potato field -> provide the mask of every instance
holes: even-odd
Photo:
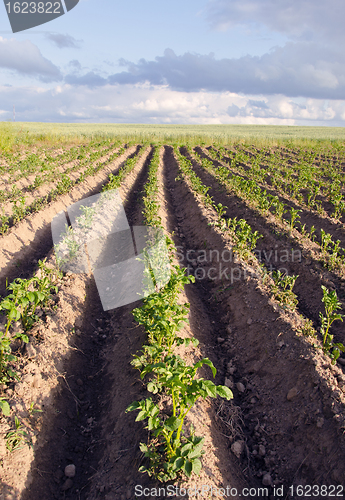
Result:
[[[190,498],[342,498],[345,494],[345,250],[345,142],[316,140],[275,142],[252,140],[126,140],[113,135],[77,141],[22,143],[0,153],[0,323],[0,500],[103,500]],[[105,311],[92,272],[74,272],[61,264],[53,242],[52,219],[72,205],[98,194],[105,196],[118,189],[130,228],[146,225],[149,234],[163,234],[169,277],[161,287],[151,261],[145,272],[154,285],[145,298]],[[91,205],[83,210],[89,229],[95,225],[94,209]],[[69,216],[66,234],[73,233]]]

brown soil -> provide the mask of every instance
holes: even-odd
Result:
[[[319,262],[320,254],[316,245],[302,239],[297,231],[289,232],[270,214],[264,218],[257,210],[252,208],[242,199],[229,192],[225,192],[215,179],[192,159],[194,169],[204,184],[211,187],[209,193],[217,204],[229,207],[226,213],[227,217],[244,218],[252,228],[253,231],[257,231],[263,236],[258,240],[255,252],[270,273],[278,269],[291,275],[298,276],[293,290],[298,298],[298,309],[306,317],[312,320],[315,326],[320,327],[319,311],[322,307],[322,285],[339,291],[338,296],[345,310],[345,281],[336,273],[329,271]],[[338,341],[345,344],[345,330],[341,322],[334,324],[333,331]],[[317,228],[323,228],[323,224],[319,221]]]
[[[69,276],[64,278],[64,285],[59,292],[57,314],[52,313],[43,319],[30,342],[34,350],[25,351],[31,353],[29,365],[25,353],[20,366],[23,371],[22,382],[6,390],[5,395],[21,421],[27,425],[33,438],[33,450],[26,446],[21,450],[12,453],[6,452],[5,440],[2,440],[2,493],[5,499],[68,498],[84,498],[90,477],[94,475],[105,442],[101,437],[100,416],[108,411],[109,393],[113,383],[105,372],[106,360],[102,347],[110,341],[108,351],[112,352],[118,336],[113,329],[110,315],[103,312],[94,281],[92,276]],[[124,202],[132,190],[136,190],[138,181],[141,185],[151,153],[149,148],[120,188],[120,193]],[[71,491],[66,490],[65,466],[73,462],[78,471]],[[30,416],[28,410],[32,402],[44,412]],[[8,431],[9,426],[6,421],[1,429],[2,438]],[[18,469],[22,472],[18,480]],[[49,260],[54,263],[53,255]],[[126,384],[123,391],[128,391]]]
[[[176,181],[179,172],[172,148],[167,146],[161,151],[161,167],[159,172],[161,216],[165,230],[173,237],[178,250],[176,259],[197,277],[196,283],[187,286],[181,300],[190,302],[190,324],[183,329],[182,336],[194,336],[200,341],[199,349],[182,349],[180,354],[190,361],[202,356],[209,357],[217,368],[216,383],[233,387],[234,401],[205,401],[195,406],[187,423],[194,423],[196,434],[205,436],[205,451],[202,474],[179,487],[199,487],[203,484],[216,488],[230,486],[240,493],[243,487],[268,488],[268,498],[274,498],[274,487],[283,486],[285,499],[290,485],[341,485],[345,476],[345,377],[341,370],[342,364],[333,367],[325,356],[312,346],[314,342],[295,333],[301,322],[299,314],[286,311],[272,298],[269,290],[256,276],[256,262],[217,262],[216,253],[205,259],[198,259],[199,251],[221,253],[231,248],[232,242],[209,223],[216,221],[216,214],[205,206],[186,181]],[[124,412],[132,401],[146,397],[148,392],[129,362],[145,341],[145,332],[135,324],[131,312],[140,302],[109,312],[103,312],[93,277],[84,275],[68,275],[60,282],[60,291],[54,299],[57,308],[49,310],[30,334],[30,346],[19,359],[22,381],[0,391],[10,402],[13,411],[10,420],[0,416],[1,500],[67,499],[110,500],[135,499],[135,485],[152,489],[161,486],[137,470],[145,461],[138,444],[147,440],[147,432],[141,422],[135,422],[136,414]],[[104,170],[28,220],[24,221],[2,239],[1,278],[31,275],[38,259],[48,255],[50,264],[55,264],[49,227],[52,217],[72,203],[99,191],[110,171],[115,172],[132,150],[128,150],[111,169]],[[338,277],[324,272],[315,260],[305,261],[307,250],[301,246],[302,262],[289,262],[289,271],[301,276],[298,293],[301,310],[314,320],[320,307],[319,284],[332,280],[337,291],[341,284]],[[197,173],[211,188],[215,201],[228,206],[228,216],[244,217],[265,236],[260,249],[275,247],[286,250],[297,242],[273,233],[271,225],[229,194],[222,192],[211,177],[194,164]],[[120,191],[130,225],[142,224],[142,192],[153,151],[150,147],[122,184]],[[33,445],[11,453],[6,450],[4,436],[13,426],[14,413],[28,430]],[[212,267],[219,273],[221,264],[229,269],[222,279],[203,279]],[[76,465],[76,476],[69,480],[64,472],[66,465]],[[31,402],[43,412],[29,414]],[[343,331],[334,325],[336,334],[342,339]],[[162,494],[158,496],[151,495],[144,498],[171,498]],[[187,260],[188,250],[193,251],[193,258]],[[201,374],[209,378],[209,370]],[[263,498],[254,494],[249,498]]]
[[[213,309],[217,322],[216,335],[226,340],[221,345],[225,364],[231,360],[236,368],[233,383],[242,382],[245,388],[244,394],[235,390],[236,397],[235,402],[242,409],[251,461],[250,468],[259,476],[268,470],[274,481],[290,484],[306,484],[341,481],[343,476],[344,439],[342,431],[344,427],[344,394],[338,387],[344,388],[345,379],[339,367],[331,367],[305,339],[296,335],[294,321],[271,300],[247,270],[247,278],[235,282],[199,280],[200,291]],[[184,249],[222,249],[229,248],[215,230],[206,225],[213,218],[184,184],[175,186],[173,195],[176,214],[179,219],[179,231],[184,237]],[[169,150],[166,152],[169,163],[167,171],[172,183],[177,176],[176,164]],[[266,457],[261,459],[255,453],[261,444],[265,445]],[[205,270],[218,264],[211,261],[198,265]],[[232,334],[227,334],[229,325]],[[327,452],[329,448],[332,459]]]

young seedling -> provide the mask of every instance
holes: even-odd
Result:
[[[343,199],[343,195],[341,193],[339,194],[334,196],[332,200],[332,202],[334,206],[334,212],[332,215],[335,219],[339,219],[345,211],[345,204]]]
[[[81,205],[80,208],[82,214],[78,219],[78,226],[85,229],[92,229],[93,217],[96,212],[96,207],[89,207]]]
[[[337,266],[341,261],[341,259],[339,255],[341,249],[340,246],[340,240],[338,240],[335,242],[332,241],[333,245],[333,248],[330,254],[329,259],[329,265],[331,269],[335,269]]]
[[[28,410],[27,410],[30,416],[31,416],[35,413],[42,413],[43,411],[43,410],[35,408],[35,403],[33,402],[32,401]]]
[[[320,332],[322,336],[323,342],[323,348],[324,352],[330,356],[332,360],[332,364],[335,364],[340,354],[340,351],[345,352],[343,344],[333,342],[333,336],[329,332],[330,328],[334,321],[338,320],[343,321],[343,315],[336,312],[337,310],[341,309],[341,304],[338,300],[337,296],[336,291],[329,291],[326,287],[322,285],[323,296],[322,301],[324,304],[326,316],[325,316],[320,312],[321,325]]]
[[[27,433],[17,417],[15,415],[15,429],[7,433],[5,437],[6,441],[6,448],[11,452],[23,448],[25,444],[32,446],[31,439],[28,433]]]
[[[311,320],[307,318],[301,328],[298,329],[298,333],[307,337],[311,337],[315,338],[316,336],[316,331]]]
[[[328,246],[331,244],[332,240],[332,235],[328,233],[327,233],[321,228],[321,251],[324,254],[326,254],[328,250]]]
[[[5,234],[9,228],[9,218],[4,212],[2,208],[2,212],[0,215],[0,234]]]
[[[15,201],[12,208],[13,218],[13,223],[18,222],[24,218],[26,214],[25,199],[25,197],[21,197],[20,199]],[[19,205],[16,204],[19,203]]]
[[[218,205],[214,204],[214,207],[216,211],[218,216],[218,220],[216,224],[221,230],[224,230],[226,225],[226,222],[223,216],[226,212],[226,209],[229,207],[224,206],[220,203],[216,204]]]
[[[316,237],[315,233],[316,229],[315,228],[313,224],[309,232],[308,236],[311,241],[315,241]]]
[[[291,215],[290,224],[290,231],[292,231],[294,227],[294,225],[297,219],[300,219],[299,212],[301,212],[301,210],[298,210],[291,207],[290,210],[290,217]]]
[[[18,278],[6,287],[11,292],[0,303],[0,311],[5,311],[7,317],[7,321],[4,332],[0,332],[0,382],[5,383],[14,378],[18,380],[18,375],[11,369],[11,363],[15,362],[17,358],[11,353],[11,344],[15,339],[19,339],[24,343],[28,343],[28,336],[21,331],[15,332],[11,332],[11,325],[17,321],[21,321],[23,329],[27,332],[38,319],[36,312],[37,307],[42,307],[46,305],[53,291],[57,292],[58,288],[53,282],[53,270],[47,268],[44,261],[39,261],[40,276],[35,276],[30,279],[26,280]],[[54,271],[58,276],[60,275]]]
[[[298,302],[297,297],[292,291],[298,276],[291,275],[291,276],[281,272],[282,271],[278,270],[274,271],[272,276],[274,281],[274,284],[272,290],[275,298],[280,302],[291,310],[295,310]]]

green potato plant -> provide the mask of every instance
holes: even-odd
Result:
[[[274,281],[274,286],[273,284],[272,290],[274,297],[284,306],[288,308],[293,311],[296,309],[298,302],[297,297],[292,290],[298,277],[299,276],[290,275],[283,273],[279,270],[273,272],[272,276]]]
[[[13,379],[18,379],[18,376],[11,366],[18,358],[12,352],[11,345],[14,340],[18,339],[24,343],[28,343],[28,337],[25,333],[30,330],[38,318],[35,310],[39,307],[45,307],[53,291],[56,293],[59,289],[54,283],[56,277],[61,276],[56,270],[49,269],[45,264],[45,261],[39,261],[40,276],[38,275],[26,280],[18,278],[13,281],[6,289],[10,292],[0,303],[0,311],[5,312],[7,321],[4,331],[0,332],[0,382],[6,383]],[[21,331],[13,332],[11,330],[12,323],[20,321],[25,334]]]
[[[136,421],[147,419],[147,428],[156,439],[148,446],[141,443],[141,448],[150,460],[149,468],[144,467],[140,470],[162,481],[175,480],[182,472],[189,477],[193,471],[198,474],[201,469],[200,457],[202,453],[203,438],[195,438],[192,431],[189,436],[185,436],[184,421],[186,416],[199,398],[215,397],[219,395],[228,399],[233,398],[231,390],[224,386],[216,386],[212,381],[201,378],[196,378],[197,369],[204,365],[210,366],[214,377],[217,371],[211,361],[205,358],[197,362],[192,366],[188,366],[179,356],[168,354],[160,362],[146,365],[142,371],[141,378],[153,373],[156,377],[148,383],[147,389],[154,394],[162,392],[170,397],[172,402],[172,414],[168,418],[160,417],[161,409],[150,398],[132,403],[126,411],[140,410]]]
[[[341,309],[341,304],[338,300],[336,291],[331,291],[322,285],[323,296],[322,301],[324,305],[326,315],[324,315],[320,312],[319,314],[321,322],[320,332],[322,336],[324,352],[330,356],[332,360],[332,364],[335,364],[340,355],[340,351],[345,352],[345,347],[340,343],[334,343],[333,336],[329,332],[330,328],[334,321],[338,320],[343,321],[343,315],[336,312],[337,310]]]
[[[215,376],[216,370],[210,360],[205,358],[190,366],[179,356],[174,353],[174,348],[183,344],[197,346],[199,342],[193,338],[181,338],[177,334],[188,320],[189,304],[178,304],[179,295],[185,285],[195,281],[194,277],[185,275],[186,270],[172,264],[173,256],[176,250],[171,239],[166,237],[166,243],[169,251],[171,272],[169,282],[160,290],[143,299],[143,305],[133,311],[134,318],[147,332],[147,342],[131,362],[132,366],[140,371],[141,380],[147,380],[147,389],[153,396],[140,401],[135,401],[127,408],[127,412],[138,410],[136,421],[147,421],[146,427],[150,433],[148,443],[141,443],[139,447],[148,461],[147,466],[143,465],[139,470],[163,482],[179,478],[183,475],[189,477],[193,473],[199,474],[202,466],[200,460],[204,438],[195,436],[192,426],[187,430],[185,423],[186,416],[200,397],[215,397],[219,395],[228,399],[232,397],[231,391],[226,387],[214,385],[212,381],[197,377],[197,370],[204,365],[209,366]],[[159,162],[159,153],[155,151],[149,169],[148,181],[144,188],[144,218],[156,227],[162,227],[158,213],[159,205],[156,200],[158,192],[157,173]],[[163,410],[155,399],[156,394],[163,394],[168,398],[171,411]],[[198,178],[194,176],[194,185],[205,198],[207,194]],[[154,283],[154,274],[147,270]],[[186,171],[190,166],[187,161],[184,165]],[[219,209],[221,217],[224,206]]]

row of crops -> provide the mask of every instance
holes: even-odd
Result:
[[[287,238],[310,244],[318,261],[341,282],[344,278],[345,250],[341,240],[321,227],[317,229],[302,220],[305,213],[310,213],[340,228],[345,211],[344,190],[344,170],[345,153],[344,149],[295,152],[284,148],[273,152],[269,149],[258,151],[249,144],[228,148],[214,144],[206,149],[191,144],[184,146],[174,146],[174,155],[180,171],[174,182],[184,182],[210,214],[209,224],[231,247],[240,263],[253,269],[253,277],[269,288],[271,296],[285,312],[299,315],[300,334],[310,337],[314,348],[324,352],[326,360],[335,365],[345,347],[331,332],[334,324],[343,320],[342,305],[335,290],[322,285],[322,303],[319,312],[319,323],[315,324],[299,310],[299,300],[293,289],[299,276],[283,273],[278,269],[272,272],[257,258],[256,249],[263,235],[244,218],[226,216],[228,207],[209,194],[211,188],[196,172],[203,171],[228,194],[234,194],[246,205],[265,218],[271,218]],[[182,346],[192,348],[198,346],[198,339],[180,337],[181,330],[188,321],[189,304],[179,301],[184,286],[196,280],[173,261],[177,250],[171,238],[166,238],[171,274],[168,284],[160,289],[150,266],[145,269],[156,288],[133,313],[135,321],[145,329],[147,340],[132,361],[151,396],[130,404],[126,411],[139,411],[135,421],[144,421],[150,438],[139,446],[146,459],[140,470],[163,483],[201,472],[204,437],[196,436],[188,423],[188,414],[199,399],[222,397],[229,400],[234,396],[229,388],[198,376],[198,369],[205,365],[215,377],[216,368],[207,356],[190,365],[177,351]],[[12,177],[13,190],[4,187],[0,194],[2,203],[12,202],[12,214],[2,214],[2,238],[9,230],[15,231],[18,223],[27,216],[44,208],[51,202],[108,165],[125,152],[126,146],[109,141],[74,148],[56,155],[41,151],[25,156],[3,157],[4,168]],[[21,378],[17,366],[19,349],[14,353],[13,346],[28,344],[30,329],[44,318],[44,310],[55,306],[54,300],[62,275],[60,270],[48,267],[40,260],[38,274],[27,280],[19,278],[7,285],[7,295],[0,304],[5,320],[0,339],[0,383],[5,386]],[[146,168],[147,178],[142,191],[143,216],[145,224],[159,231],[165,231],[160,214],[159,194],[163,187],[159,185],[159,171],[162,167],[161,146],[156,144],[150,161]],[[102,188],[103,192],[120,188],[148,149],[148,145],[139,145],[134,154],[128,157]],[[14,420],[14,428],[6,436],[7,447],[11,452],[30,439],[2,392],[0,406],[3,415]],[[36,175],[26,189],[33,194],[42,186],[58,181],[48,194],[27,206],[22,192],[14,183],[26,175]],[[88,224],[92,226],[92,215],[90,211],[84,215],[89,217]],[[165,399],[164,409],[160,403],[163,395]],[[57,169],[65,164],[63,172]]]
[[[256,263],[257,267],[260,268],[259,275],[266,284],[270,284],[273,297],[289,310],[294,311],[298,304],[297,296],[293,293],[293,288],[298,277],[285,274],[278,270],[270,274],[264,263],[260,263],[253,251],[256,246],[258,239],[262,237],[258,232],[253,230],[249,224],[243,219],[229,218],[224,215],[227,207],[215,202],[208,193],[209,187],[203,184],[193,169],[191,161],[178,151],[175,152],[179,162],[181,174],[187,178],[192,189],[201,196],[204,203],[216,212],[218,220],[214,225],[222,232],[229,234],[233,244],[233,249],[239,256],[243,260]],[[335,342],[330,330],[332,323],[337,320],[342,320],[342,315],[338,312],[341,306],[335,290],[331,291],[322,285],[322,287],[326,316],[320,310],[320,318],[321,322],[320,333],[322,340],[322,347],[325,353],[329,355],[334,364],[339,357],[341,352],[345,352],[345,346],[340,342]],[[210,170],[221,183],[233,190],[238,178],[230,175],[229,170],[219,167],[215,174],[213,163],[201,158],[195,154],[203,167]],[[316,331],[308,318],[303,318],[302,323],[304,325],[303,330],[307,335],[316,336]],[[260,200],[267,198],[259,191],[257,191],[258,196],[248,199],[261,209]],[[292,230],[293,224],[291,220],[286,222],[287,230]],[[333,255],[328,259],[324,261],[328,265]],[[324,256],[325,247],[320,248]],[[264,211],[269,210],[267,206]],[[238,189],[235,194],[239,194]],[[243,194],[242,189],[239,193]]]
[[[242,148],[231,150],[221,147],[213,153],[221,159],[226,159],[232,168],[254,180],[258,183],[272,187],[282,194],[290,196],[293,200],[302,205],[323,214],[327,213],[337,219],[344,214],[345,208],[343,197],[344,191],[344,150],[328,151],[330,150],[307,151],[301,150],[297,152],[282,150],[273,152],[269,149],[257,151],[253,148]],[[329,202],[332,206],[331,210],[324,202]]]
[[[62,282],[63,273],[57,268],[47,266],[45,260],[38,262],[38,271],[34,276],[28,279],[17,278],[10,284],[6,283],[7,295],[0,303],[0,310],[3,316],[3,330],[0,337],[0,385],[6,388],[11,383],[20,381],[21,376],[17,367],[19,363],[18,352],[25,352],[25,346],[29,341],[30,332],[35,325],[41,322],[47,312],[57,308],[54,299]],[[110,174],[108,180],[103,186],[102,191],[114,189],[120,186],[122,180],[131,172],[147,149],[146,147],[140,147],[135,158],[129,157],[123,162],[115,175]],[[28,435],[23,429],[17,417],[15,415],[15,430],[10,432],[7,438],[8,449],[13,451],[27,441]],[[125,151],[124,147],[115,149],[117,150],[107,161],[100,164],[96,163],[88,167],[88,176],[92,175],[119,156]],[[11,412],[9,404],[5,397],[0,396],[0,405],[3,415],[10,416]],[[75,252],[75,241],[71,240],[68,250],[69,254],[66,259],[71,260]],[[56,193],[56,197],[70,190],[72,184],[61,192]],[[103,156],[104,150],[95,152],[95,156],[99,157]],[[29,212],[24,212],[23,218],[27,216]],[[45,205],[39,207],[42,211]],[[17,344],[21,345],[19,350]],[[70,231],[66,231],[69,236]]]
[[[32,154],[24,159],[14,159],[12,164],[7,163],[1,167],[8,175],[7,185],[0,190],[0,198],[2,205],[0,220],[0,233],[5,234],[8,229],[28,215],[37,212],[60,195],[67,193],[76,185],[80,184],[87,178],[96,174],[124,153],[126,148],[117,146],[111,141],[103,141],[96,144],[92,143],[86,147],[72,148],[68,151],[54,157],[44,154],[43,158],[38,154]],[[32,179],[24,188],[15,183],[23,177],[27,178],[30,174]],[[39,187],[49,186],[44,194],[40,195]]]
[[[275,216],[276,220],[282,223],[282,228],[291,232],[294,230],[298,232],[300,237],[317,243],[319,247],[320,258],[331,270],[339,270],[344,276],[345,251],[339,239],[335,241],[333,234],[329,233],[322,228],[318,231],[313,224],[308,227],[306,223],[302,223],[300,213],[302,213],[302,209],[289,201],[280,197],[279,194],[271,194],[267,186],[261,185],[256,178],[255,174],[250,176],[248,171],[246,176],[237,174],[237,170],[232,168],[233,162],[229,169],[229,164],[223,156],[214,150],[209,153],[216,159],[221,161],[221,163],[215,164],[206,158],[202,158],[195,152],[196,157],[204,168],[212,172],[221,183],[256,208],[264,217],[269,213]],[[343,208],[338,216],[342,214],[345,209]],[[341,194],[342,201],[345,194]]]

